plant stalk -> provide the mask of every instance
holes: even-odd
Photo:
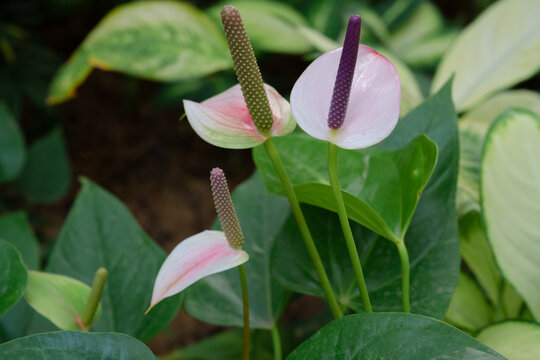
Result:
[[[337,164],[338,148],[337,146],[329,142],[328,145],[328,166],[330,183],[332,188],[342,229],[353,269],[358,287],[359,288],[365,311],[369,313],[372,312],[372,309],[367,288],[364,277],[358,253],[351,229],[348,217],[342,195],[338,177],[338,168]]]
[[[247,285],[244,263],[238,266],[242,291],[243,311],[243,360],[249,360],[250,346],[250,338],[249,305]]]
[[[282,360],[282,349],[280,336],[279,331],[276,324],[275,323],[271,330],[273,348],[274,360]]]
[[[403,310],[406,314],[411,312],[410,307],[410,298],[409,294],[410,282],[410,266],[408,252],[406,247],[404,241],[400,240],[396,244],[399,254],[401,262],[402,270],[402,298]]]
[[[322,288],[334,318],[340,318],[343,316],[323,265],[319,254],[308,227],[304,216],[297,199],[296,195],[285,170],[278,152],[271,136],[264,143],[265,150],[270,158],[277,173],[281,181],[283,188],[288,199],[293,213],[296,220],[309,255],[312,261],[319,278]]]

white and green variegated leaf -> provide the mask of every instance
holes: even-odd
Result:
[[[167,82],[206,75],[232,66],[224,36],[206,14],[189,4],[173,1],[141,1],[118,6],[106,15],[98,25],[93,29],[68,62],[60,68],[50,87],[48,101],[52,103],[64,101],[73,96],[75,89],[88,75],[92,68],[117,71],[130,75],[147,79]]]
[[[436,72],[432,86],[432,92],[435,92],[455,73],[453,85],[453,100],[458,111],[466,110],[483,100],[495,92],[509,87],[535,74],[540,68],[540,34],[538,22],[540,18],[540,1],[534,0],[500,0],[491,6],[463,31],[450,50],[444,57]]]
[[[511,109],[502,114],[491,127],[485,141],[481,169],[481,204],[487,237],[503,275],[523,298],[536,319],[540,319],[540,236],[540,117],[529,111],[517,109]]]
[[[472,210],[480,211],[478,190],[480,175],[480,164],[483,144],[485,136],[490,126],[498,116],[510,107],[517,107],[529,110],[540,116],[540,94],[534,91],[521,89],[523,90],[510,90],[499,93],[477,107],[466,113],[462,117],[458,123],[460,136],[460,168],[458,180],[458,191],[457,200],[458,212],[461,216]]]

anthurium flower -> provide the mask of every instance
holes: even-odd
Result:
[[[260,131],[252,120],[239,85],[234,86],[226,91],[200,103],[187,100],[183,102],[188,121],[193,129],[202,139],[211,144],[220,147],[234,149],[252,148],[261,144],[270,136],[280,136],[285,135],[293,131],[296,125],[291,115],[291,109],[289,103],[271,86],[264,84],[264,88],[271,109],[273,121],[270,128],[267,132]]]
[[[345,149],[356,149],[368,147],[381,141],[391,133],[398,121],[401,93],[399,77],[396,69],[386,58],[369,47],[358,43],[359,39],[360,16],[353,16],[350,21],[344,46],[324,54],[311,63],[294,85],[291,95],[291,105],[293,114],[299,126],[307,133],[316,138],[327,141]]]
[[[210,177],[214,201],[222,227],[224,231],[213,231],[207,230],[192,236],[179,243],[168,256],[159,271],[155,282],[150,306],[147,312],[160,301],[167,297],[177,294],[195,282],[207,276],[233,268],[244,263],[249,259],[249,255],[241,249],[243,242],[243,234],[234,209],[224,174],[220,168],[214,168]]]

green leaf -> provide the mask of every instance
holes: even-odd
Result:
[[[516,360],[534,360],[540,358],[540,326],[534,323],[514,321],[508,321],[485,328],[477,337],[477,340],[494,349],[509,359]]]
[[[20,255],[15,247],[6,241],[0,239],[0,316],[1,316],[16,303],[23,294],[27,281],[27,271]]]
[[[91,288],[85,284],[75,279],[66,276],[34,271],[28,272],[28,281],[25,293],[25,299],[32,308],[55,324],[60,330],[82,330],[78,323],[78,318],[81,317],[91,291]],[[97,309],[92,322],[94,324],[98,322],[102,311],[101,303]]]
[[[527,109],[535,113],[540,116],[540,95],[536,92],[528,90],[509,90],[498,94],[489,99],[481,105],[473,109],[465,114],[458,123],[460,132],[460,168],[458,180],[458,213],[461,215],[473,210],[480,211],[479,196],[480,164],[481,160],[483,142],[489,128],[498,116],[510,107],[519,107]]]
[[[447,50],[453,43],[456,39],[459,33],[457,30],[452,30],[432,35],[422,39],[408,47],[400,51],[400,55],[406,63],[415,68],[435,68]]]
[[[32,359],[53,360],[61,359],[80,360],[92,360],[96,359],[105,360],[155,360],[154,356],[150,350],[144,344],[133,338],[124,334],[106,333],[64,332],[53,332],[20,338],[0,345],[0,360],[25,359]]]
[[[446,321],[462,329],[474,332],[491,322],[493,318],[493,310],[487,301],[483,293],[474,280],[462,272],[459,278],[458,285],[454,294],[444,321]]]
[[[149,306],[153,284],[159,268],[165,257],[164,253],[139,226],[127,208],[115,197],[87,179],[82,178],[82,187],[56,241],[46,271],[66,275],[80,280],[91,285],[97,268],[105,267],[109,273],[101,301],[103,308],[101,319],[93,328],[97,331],[117,331],[145,340],[150,338],[167,325],[177,312],[180,302],[178,297],[173,297],[157,306],[145,317],[144,312]]]
[[[76,87],[81,84],[93,68],[116,71],[133,76],[159,81],[175,81],[195,77],[201,77],[217,71],[230,68],[232,64],[223,34],[203,12],[186,3],[169,1],[147,1],[130,3],[118,6],[106,15],[87,37],[72,57],[72,61],[65,64],[56,75],[49,91],[49,102],[54,103],[66,100],[74,95]]]
[[[9,242],[19,251],[26,266],[30,270],[34,270],[38,269],[39,263],[39,253],[38,242],[28,221],[26,214],[23,212],[13,212],[0,216],[0,238]]]
[[[29,147],[25,166],[16,184],[18,191],[28,199],[35,202],[44,203],[55,202],[65,195],[69,189],[71,180],[69,163],[66,147],[61,129],[56,129],[36,141]]]
[[[264,1],[262,0],[255,2],[247,0],[238,0],[221,2],[207,10],[208,13],[218,25],[221,29],[221,18],[220,14],[224,5],[233,5],[239,10],[247,32],[252,43],[255,51],[262,51],[295,54],[303,54],[312,50],[312,44],[297,30],[301,27],[307,26],[305,19],[293,8],[286,4],[272,1]]]
[[[462,111],[470,108],[498,90],[508,88],[533,75],[540,69],[540,58],[537,54],[540,50],[540,32],[538,31],[537,20],[540,16],[540,2],[533,0],[502,0],[492,5],[464,30],[451,49],[447,52],[437,70],[432,85],[432,91],[438,91],[455,72],[453,88],[453,99],[458,111]]]
[[[455,195],[458,159],[456,119],[450,97],[450,86],[446,86],[443,90],[398,122],[398,127],[390,137],[377,147],[387,150],[394,150],[403,146],[424,132],[437,141],[440,150],[438,163],[430,180],[421,197],[405,239],[411,261],[411,304],[413,312],[438,317],[444,317],[458,280],[460,259],[457,238],[457,222],[455,208]],[[351,223],[363,266],[371,301],[376,311],[401,311],[401,275],[398,255],[394,245],[355,223]],[[329,276],[340,301],[358,312],[362,310],[361,300],[358,296],[337,217],[322,210],[305,207],[307,220]],[[299,240],[298,231],[291,217],[279,238],[272,257],[274,274],[283,285],[292,290],[322,297],[323,292],[318,283],[316,273]]]
[[[289,205],[286,199],[266,193],[259,174],[255,174],[232,193],[232,198],[245,238],[243,248],[251,257],[245,265],[250,309],[250,327],[255,328],[271,329],[281,313],[286,302],[287,292],[276,280],[271,277],[270,254],[278,234],[289,213]],[[238,272],[236,268],[228,271],[210,276],[197,282],[186,290],[185,299],[185,307],[186,311],[197,318],[210,323],[228,326],[243,326],[242,298]],[[214,228],[218,228],[219,223],[215,222]]]
[[[420,196],[435,166],[437,155],[437,147],[428,137],[420,136],[402,149],[392,152],[387,152],[374,149],[368,149],[353,151],[340,149],[338,159],[340,182],[347,211],[350,218],[392,241],[402,241]],[[299,201],[336,211],[335,202],[328,178],[327,151],[327,143],[310,137],[304,134],[293,134],[286,137],[277,137],[275,141]],[[268,157],[262,148],[258,147],[254,151],[254,159],[270,192],[279,194],[283,193],[281,183]]]
[[[524,299],[535,317],[540,320],[540,279],[537,275],[540,271],[540,247],[538,243],[540,236],[540,227],[538,221],[540,217],[540,164],[539,160],[540,148],[540,117],[526,110],[512,109],[502,114],[491,127],[485,141],[481,169],[482,174],[481,185],[481,206],[485,222],[486,234],[494,253],[497,262],[504,276]]]
[[[0,102],[0,183],[12,180],[20,173],[24,164],[25,156],[24,136],[16,120],[10,110],[5,104]]]
[[[501,277],[494,260],[493,255],[483,231],[481,216],[479,212],[472,211],[459,218],[459,232],[460,252],[463,260],[474,275],[486,293],[492,304],[498,304],[499,300],[499,292],[501,284]]]
[[[370,314],[358,314],[349,316],[333,321],[325,326],[294,351],[286,360],[299,360],[316,359],[323,360],[338,359],[342,360],[363,359],[399,359],[403,360],[412,359],[505,359],[497,353],[473,338],[450,326],[436,320],[418,315],[393,313],[372,313]]]

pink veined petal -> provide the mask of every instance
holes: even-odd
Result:
[[[160,269],[155,282],[150,306],[149,310],[160,301],[167,297],[177,294],[195,282],[206,276],[224,271],[235,267],[246,262],[249,258],[248,254],[244,251],[231,248],[223,232],[219,231],[211,231],[207,230],[192,236],[184,240],[177,245],[165,260]]]
[[[184,100],[184,107],[189,122],[196,133],[206,141],[216,146],[234,149],[249,148],[257,146],[266,140],[266,136],[258,132],[252,121],[247,108],[239,84],[201,103]],[[290,104],[282,97],[271,86],[264,84],[268,96],[274,120],[274,124],[271,133],[273,135],[281,135],[291,132],[296,124],[290,115]]]
[[[343,148],[350,149],[364,148],[379,142],[389,135],[395,127],[398,119],[401,94],[399,78],[395,67],[383,56],[366,46],[360,44],[348,107],[344,123],[340,129],[333,130],[328,127],[327,120],[335,79],[341,55],[342,47],[324,54],[315,60],[304,72],[295,84],[291,94],[291,105],[294,116],[299,126],[306,132],[313,137],[331,142]]]

